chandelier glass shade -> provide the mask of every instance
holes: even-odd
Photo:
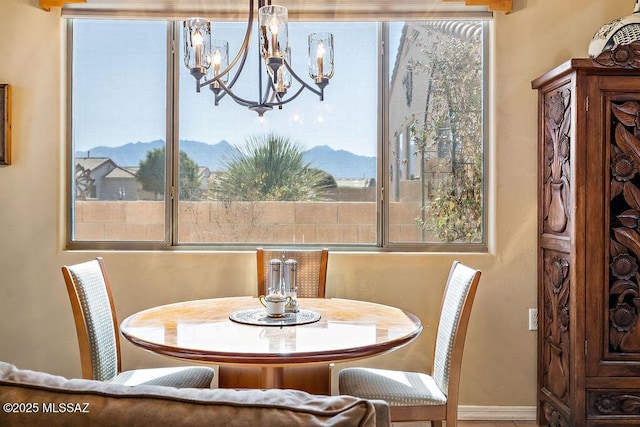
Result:
[[[334,73],[334,52],[333,35],[329,33],[313,33],[308,36],[309,76],[315,87],[308,83],[294,72],[291,66],[291,51],[288,34],[288,13],[286,7],[268,4],[263,5],[261,0],[258,6],[259,56],[259,69],[256,77],[257,95],[255,99],[249,99],[235,93],[233,88],[243,70],[247,58],[254,20],[254,0],[249,0],[249,14],[247,26],[242,44],[235,57],[230,62],[228,41],[212,38],[211,22],[202,18],[191,18],[183,21],[184,63],[196,81],[196,92],[207,85],[214,94],[215,106],[219,105],[219,101],[227,95],[238,104],[257,112],[261,118],[265,112],[275,107],[279,108],[298,97],[306,89],[317,95],[322,102],[325,89]]]

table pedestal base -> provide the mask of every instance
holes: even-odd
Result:
[[[220,388],[282,388],[302,390],[314,394],[331,395],[331,365],[319,365],[276,367],[268,366],[260,367],[228,366],[220,365],[218,375],[218,383]]]
[[[261,370],[260,375],[261,388],[276,388],[280,389],[283,388],[284,382],[284,367],[263,367],[259,370]]]

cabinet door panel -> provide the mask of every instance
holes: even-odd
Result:
[[[539,303],[542,309],[539,326],[542,332],[542,385],[544,393],[567,406],[571,404],[570,357],[571,339],[570,322],[571,274],[570,258],[569,254],[551,250],[543,249],[542,284],[543,295]]]
[[[571,256],[571,250],[575,223],[574,178],[572,170],[575,138],[572,117],[575,111],[575,82],[572,74],[545,87],[541,94],[540,107],[539,196],[539,292],[538,296],[539,322],[539,418],[549,425],[560,424],[568,425],[574,417],[572,413],[575,399],[573,385],[574,381],[571,363],[573,333],[572,308],[575,295],[572,291],[573,284],[571,278],[575,274]]]
[[[542,236],[565,238],[570,238],[570,232],[572,228],[571,173],[571,126],[573,81],[568,79],[557,86],[549,88],[544,94],[542,109],[543,118],[541,135],[543,135],[540,163],[541,187],[540,192]]]
[[[601,247],[605,249],[602,253],[595,251],[587,255],[586,297],[587,376],[623,376],[640,375],[640,363],[629,362],[640,362],[640,325],[638,318],[640,311],[640,276],[639,272],[640,256],[640,85],[637,78],[611,77],[595,77],[597,93],[590,93],[590,109],[587,126],[588,161],[586,188],[587,247]]]

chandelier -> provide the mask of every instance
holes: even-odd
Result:
[[[207,85],[213,93],[216,107],[226,94],[238,104],[258,113],[259,117],[276,107],[282,109],[283,105],[295,99],[306,89],[317,95],[322,102],[325,89],[334,73],[334,57],[333,34],[324,32],[308,35],[309,75],[316,87],[306,82],[294,72],[291,66],[291,50],[288,44],[288,11],[284,6],[270,5],[270,0],[259,0],[258,9],[259,53],[257,84],[257,99],[250,100],[234,93],[233,88],[243,70],[248,54],[254,19],[254,0],[249,0],[249,14],[247,27],[241,47],[233,60],[229,63],[229,46],[227,40],[211,39],[211,22],[201,18],[186,19],[183,24],[184,56],[185,65],[196,80],[196,92]],[[301,85],[296,89],[291,89],[293,80]]]

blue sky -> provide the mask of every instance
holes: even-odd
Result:
[[[290,23],[289,40],[292,51],[292,64],[298,75],[309,80],[307,62],[307,34],[316,31],[329,31],[334,34],[335,52],[335,74],[325,91],[325,100],[321,103],[316,96],[307,92],[280,110],[267,111],[263,124],[259,121],[256,113],[236,104],[227,96],[217,108],[213,104],[213,96],[207,88],[195,94],[195,81],[186,69],[180,56],[180,139],[195,140],[213,144],[225,139],[234,144],[241,144],[246,137],[274,130],[302,143],[307,148],[322,144],[362,155],[375,156],[377,149],[377,23]],[[73,131],[76,150],[84,150],[97,146],[119,146],[131,142],[145,142],[165,138],[166,50],[165,46],[166,24],[160,21],[80,21],[76,22],[74,37],[75,55],[74,68]],[[237,91],[244,97],[255,98],[256,87],[251,82],[257,76],[256,35],[254,31],[251,44],[253,48],[243,74],[249,82],[238,82]],[[245,24],[213,24],[213,37],[228,39],[231,59],[239,49]]]

